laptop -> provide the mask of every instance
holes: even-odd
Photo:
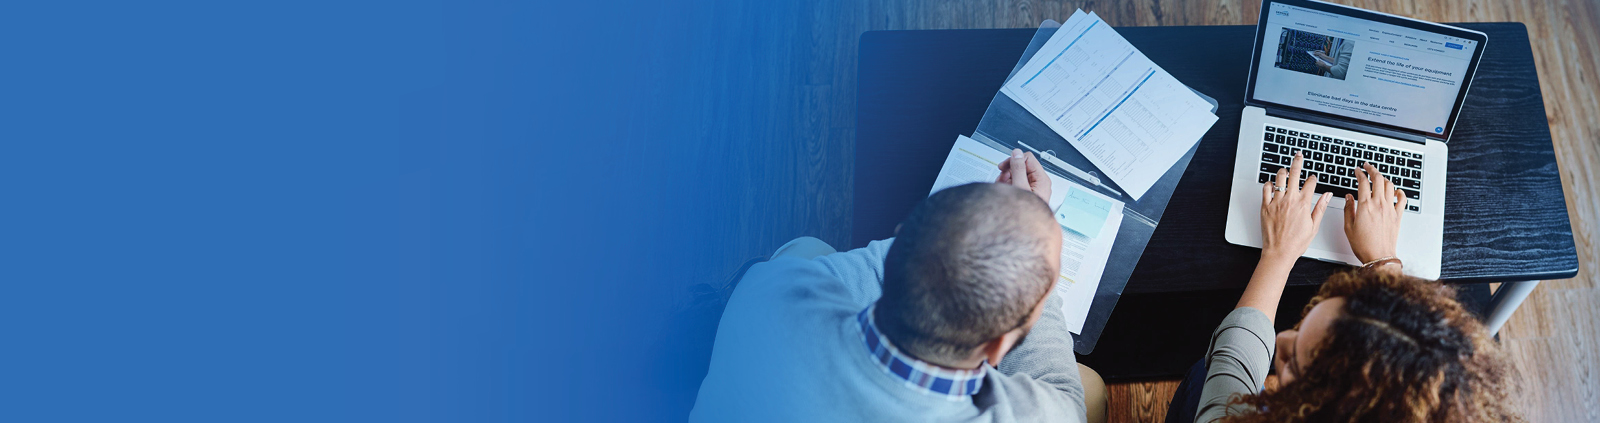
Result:
[[[1449,141],[1488,37],[1480,32],[1312,0],[1265,0],[1262,5],[1240,126],[1225,237],[1230,244],[1261,248],[1260,224],[1261,185],[1271,180],[1279,168],[1288,168],[1296,151],[1305,155],[1303,177],[1318,175],[1317,192],[1333,194],[1316,237],[1303,257],[1360,266],[1344,234],[1344,194],[1356,194],[1356,170],[1371,162],[1410,199],[1402,215],[1397,253],[1409,275],[1437,280],[1440,272]]]

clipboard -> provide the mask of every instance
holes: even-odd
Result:
[[[1079,354],[1088,354],[1092,352],[1143,251],[1165,211],[1173,192],[1199,146],[1198,141],[1137,201],[1089,161],[1084,155],[1037,117],[1003,93],[997,92],[971,138],[1002,151],[1009,151],[1014,148],[1035,152],[1048,172],[1122,201],[1125,205],[1122,221],[1081,334],[1074,334],[1074,350]],[[1008,80],[1018,72],[1060,28],[1061,24],[1047,19],[1041,25],[1008,76]],[[1195,90],[1211,107],[1212,114],[1218,110],[1218,101]]]
[[[1305,53],[1318,63],[1328,66],[1334,66],[1331,62],[1326,61],[1317,56],[1311,51],[1307,50]]]

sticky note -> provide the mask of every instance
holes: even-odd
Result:
[[[1063,202],[1057,210],[1055,216],[1058,222],[1062,227],[1092,239],[1098,237],[1105,223],[1112,205],[1110,201],[1095,195],[1076,186],[1071,186],[1068,191]]]

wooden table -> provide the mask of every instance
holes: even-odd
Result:
[[[1253,269],[1260,250],[1227,244],[1223,236],[1238,127],[1253,38],[1253,26],[1118,27],[1123,36],[1180,81],[1220,101],[1219,121],[1204,137],[1106,327],[1106,334],[1087,363],[1118,357],[1096,369],[1116,377],[1168,376],[1179,373],[1201,355],[1211,327],[1229,311]],[[1521,23],[1467,23],[1458,25],[1490,34],[1483,60],[1451,141],[1441,279],[1448,284],[1506,282],[1488,315],[1489,324],[1497,328],[1537,280],[1571,278],[1579,266],[1526,28]],[[927,192],[957,134],[970,134],[1035,31],[1027,28],[988,30],[872,31],[861,36],[853,246],[892,236],[893,228]],[[1294,266],[1281,315],[1295,315],[1318,283],[1342,266],[1302,259]],[[1297,319],[1279,319],[1284,326]]]

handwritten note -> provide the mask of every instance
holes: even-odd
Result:
[[[1111,201],[1105,199],[1088,192],[1077,186],[1070,186],[1061,205],[1057,210],[1055,219],[1065,228],[1090,238],[1098,238],[1112,207]]]

